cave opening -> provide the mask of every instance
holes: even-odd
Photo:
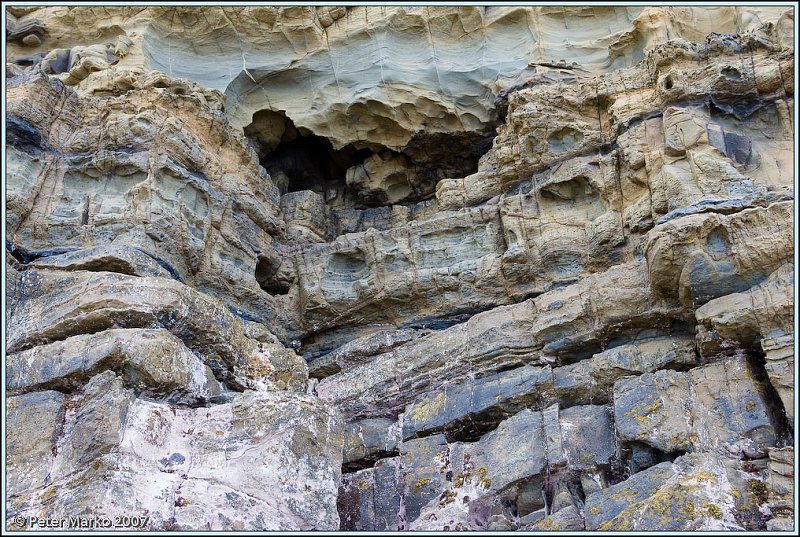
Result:
[[[345,178],[347,169],[360,164],[373,153],[368,149],[357,149],[351,144],[336,150],[327,138],[315,135],[307,129],[295,126],[293,121],[283,112],[263,110],[253,114],[253,122],[244,129],[245,135],[250,139],[259,155],[260,163],[272,177],[282,194],[305,190],[310,190],[320,194],[328,201],[343,197],[345,188]]]
[[[257,282],[262,289],[273,296],[288,294],[292,281],[287,276],[281,272],[282,262],[280,258],[264,256],[259,256],[257,262],[254,275]]]
[[[261,110],[253,114],[251,123],[244,128],[244,132],[259,156],[259,162],[271,176],[281,194],[309,190],[320,194],[331,208],[359,209],[400,204],[412,204],[432,198],[435,193],[435,186],[441,179],[465,177],[477,171],[480,159],[491,147],[495,133],[460,132],[456,133],[417,132],[399,152],[376,144],[366,148],[352,144],[336,149],[328,138],[317,135],[302,126],[298,127],[283,111]]]

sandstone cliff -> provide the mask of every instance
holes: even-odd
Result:
[[[794,11],[787,7],[307,7],[17,6],[6,10],[6,529],[29,529],[31,519],[64,515],[144,516],[149,530],[791,530],[794,526]]]

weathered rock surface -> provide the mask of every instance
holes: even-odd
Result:
[[[744,360],[734,358],[696,368],[687,373],[664,370],[617,382],[614,389],[615,423],[618,437],[624,441],[634,441],[644,443],[664,452],[707,451],[727,451],[734,457],[763,458],[776,441],[774,428],[770,420],[767,399],[754,378],[753,367]]]
[[[322,380],[317,388],[319,395],[336,403],[349,419],[394,411],[418,395],[437,387],[444,381],[455,382],[479,370],[484,376],[499,370],[530,364],[554,362],[559,359],[573,361],[591,349],[600,350],[601,342],[620,337],[632,337],[646,329],[661,325],[665,331],[682,318],[682,309],[652,297],[647,281],[646,265],[633,262],[587,278],[576,284],[544,294],[516,305],[500,307],[473,316],[466,322],[405,344],[390,352],[377,355],[363,365]]]
[[[474,530],[491,531],[792,531],[794,522],[794,146],[794,15],[790,7],[405,6],[10,6],[6,13],[6,331],[7,530],[21,517],[73,514],[144,515],[150,530],[320,531]]]
[[[125,380],[127,385],[135,389],[158,392],[178,401],[184,400],[189,403],[203,402],[221,394],[222,390],[208,366],[204,364],[177,338],[166,330],[132,329],[112,329],[93,334],[87,334],[70,337],[62,341],[37,346],[25,351],[6,355],[6,386],[9,391],[28,391],[55,388],[63,390],[84,384],[96,374],[109,370],[119,373]]]
[[[628,480],[588,497],[586,505],[586,529],[612,531],[635,531],[642,528],[664,531],[683,529],[727,531],[744,529],[737,524],[733,511],[734,495],[743,493],[730,485],[725,467],[712,454],[691,454],[679,458],[673,463],[662,463],[632,476]]]
[[[80,97],[57,80],[40,74],[13,78],[8,89],[9,173],[7,236],[14,244],[45,257],[55,248],[78,250],[90,248],[90,252],[70,254],[87,258],[83,268],[91,269],[90,257],[100,255],[94,248],[113,245],[138,249],[168,271],[172,277],[218,297],[258,321],[279,314],[270,295],[261,288],[256,278],[256,262],[273,251],[272,238],[286,226],[279,217],[278,192],[256,161],[254,153],[243,144],[243,138],[226,126],[224,119],[192,94],[178,94],[168,88],[149,88],[134,76],[137,83],[110,97]],[[104,256],[120,259],[107,266],[131,264],[123,250],[106,250]],[[61,259],[63,266],[77,265]]]
[[[766,504],[772,517],[767,523],[767,529],[771,531],[791,531],[794,526],[792,502],[794,498],[794,483],[793,479],[795,474],[794,459],[794,448],[787,447],[779,449],[771,449],[769,453],[769,472],[768,487],[758,487],[762,494],[765,488],[769,491],[769,500]],[[764,497],[758,499],[763,503]]]
[[[9,470],[14,474],[18,465],[49,469],[47,476],[39,479],[25,473],[31,480],[9,490],[10,505],[16,513],[36,516],[42,509],[73,513],[96,512],[110,516],[148,513],[151,529],[196,530],[257,528],[269,530],[337,528],[339,520],[334,503],[341,461],[342,440],[333,416],[309,396],[280,392],[250,392],[236,396],[231,403],[189,409],[137,398],[111,370],[94,376],[77,397],[41,397],[55,392],[38,392],[9,398],[15,409],[8,426],[22,432],[32,427],[28,420],[44,412],[64,421],[53,428],[64,436],[49,439],[20,437],[21,444],[9,461]]]

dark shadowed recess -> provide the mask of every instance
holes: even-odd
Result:
[[[389,152],[403,156],[407,164],[415,169],[418,184],[411,185],[411,194],[399,203],[415,203],[433,197],[436,183],[441,179],[465,177],[477,171],[480,157],[488,151],[496,134],[494,126],[483,132],[430,133],[418,131],[399,153],[384,147],[363,148],[350,144],[336,150],[327,138],[317,135],[303,127],[297,127],[283,111],[262,110],[253,114],[253,121],[243,130],[259,156],[260,163],[270,175],[282,193],[310,190],[319,193],[330,206],[337,208],[355,208],[380,207],[388,204],[385,197],[369,191],[359,191],[357,187],[346,184],[346,174],[348,169],[359,165],[377,153]]]
[[[271,175],[282,193],[309,190],[325,195],[328,190],[340,190],[344,187],[346,170],[361,163],[373,153],[367,149],[357,149],[350,144],[338,150],[334,148],[327,138],[315,135],[307,129],[295,127],[294,122],[282,112],[264,110],[254,114],[252,123],[243,130],[255,147],[261,164]]]

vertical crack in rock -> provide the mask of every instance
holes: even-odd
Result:
[[[784,403],[770,379],[765,367],[766,361],[764,356],[759,354],[751,353],[748,356],[748,362],[755,380],[762,391],[767,410],[769,414],[770,421],[774,427],[776,439],[776,447],[780,448],[792,444],[794,436],[794,424],[788,420]]]

